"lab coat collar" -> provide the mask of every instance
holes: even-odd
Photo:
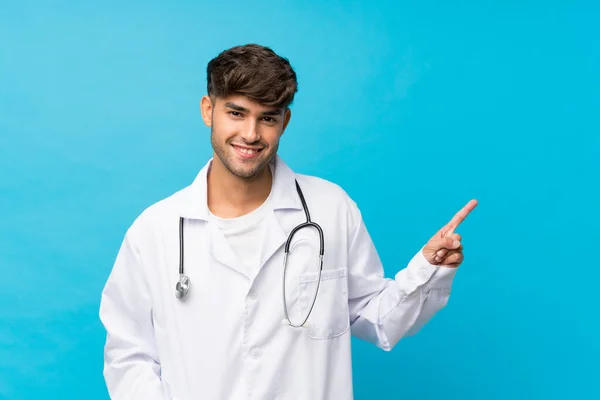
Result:
[[[270,205],[273,210],[292,209],[301,209],[302,206],[296,191],[295,182],[295,174],[277,154],[271,164],[273,167],[273,179]],[[213,159],[211,158],[199,172],[191,185],[184,189],[180,209],[180,216],[189,219],[208,220],[207,189],[207,176]]]

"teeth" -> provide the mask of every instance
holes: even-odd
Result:
[[[253,149],[249,149],[238,147],[237,147],[238,150],[243,153],[248,154],[254,154],[258,151]]]

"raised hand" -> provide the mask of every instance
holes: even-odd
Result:
[[[462,238],[459,234],[455,233],[456,228],[462,223],[467,216],[478,204],[477,200],[471,200],[459,211],[456,213],[449,223],[442,227],[427,243],[422,250],[425,257],[430,264],[439,265],[455,268],[461,264],[464,258],[463,249],[461,242]]]

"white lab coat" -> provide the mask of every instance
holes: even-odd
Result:
[[[385,278],[382,265],[356,205],[339,186],[321,179],[294,173],[280,158],[276,156],[271,201],[259,265],[251,272],[243,269],[220,231],[208,221],[206,177],[210,160],[191,185],[146,209],[128,229],[101,298],[100,317],[107,331],[104,376],[112,400],[272,399],[301,400],[330,399],[339,400],[352,399],[351,334],[389,351],[403,336],[414,334],[439,310],[446,305],[456,269],[430,265],[419,251],[404,269],[394,264],[395,279]],[[312,219],[323,228],[325,245],[324,264],[318,297],[306,328],[285,327],[282,293],[284,244],[291,229],[306,220],[295,186],[294,177],[302,188]],[[305,228],[296,234],[286,276],[286,297],[292,322],[299,323],[312,299],[318,271],[318,238],[316,230]],[[179,216],[185,217],[185,270],[191,281],[191,289],[184,302],[175,297],[179,260]]]

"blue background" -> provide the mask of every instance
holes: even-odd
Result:
[[[116,2],[18,1],[0,5],[0,377],[0,399],[108,399],[102,375],[104,332],[98,317],[99,297],[126,229],[144,208],[190,183],[211,154],[208,129],[202,123],[198,108],[206,85],[205,64],[220,51],[234,45],[255,42],[270,46],[291,61],[299,76],[299,92],[293,107],[293,117],[279,152],[296,171],[321,176],[342,185],[359,204],[389,276],[404,266],[423,243],[472,197],[481,203],[460,228],[466,254],[449,303],[417,336],[404,340],[389,354],[356,339],[354,357],[356,399],[551,399],[600,398],[598,384],[598,261],[600,185],[600,52],[598,48],[600,7],[592,2],[541,1],[401,2],[333,1],[273,2]]]

